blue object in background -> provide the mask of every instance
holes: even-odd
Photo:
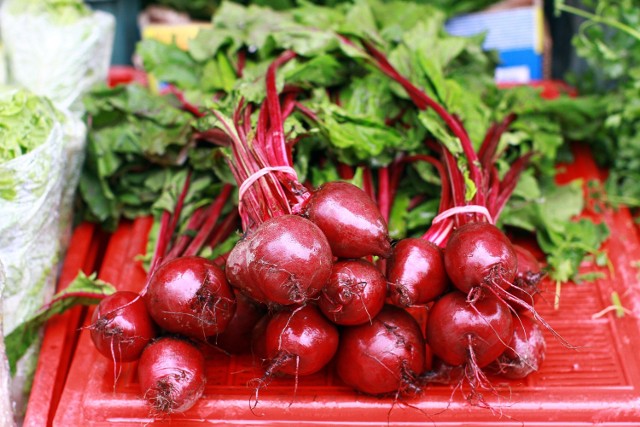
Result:
[[[543,78],[543,13],[541,8],[537,6],[529,6],[489,12],[482,12],[465,15],[451,19],[446,25],[447,30],[451,35],[470,36],[482,33],[486,34],[484,49],[494,49],[498,51],[501,63],[496,70],[496,81],[503,82],[525,83]]]
[[[113,49],[111,61],[111,65],[131,65],[136,43],[139,41],[140,37],[137,21],[137,17],[142,7],[141,0],[85,0],[85,3],[93,9],[108,12],[115,16],[116,20],[116,25]]]

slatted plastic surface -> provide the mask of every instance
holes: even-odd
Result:
[[[301,379],[296,390],[291,379],[277,379],[261,392],[257,405],[251,411],[253,389],[246,384],[260,376],[248,357],[230,357],[213,352],[209,355],[208,382],[204,398],[186,413],[154,421],[140,396],[135,373],[135,363],[124,367],[114,387],[113,365],[95,351],[86,332],[82,333],[64,392],[54,422],[58,426],[92,426],[166,424],[185,426],[209,424],[262,425],[425,425],[449,426],[470,425],[487,426],[502,425],[525,426],[640,425],[640,323],[640,283],[634,262],[640,258],[640,244],[632,219],[627,210],[607,211],[593,216],[609,224],[613,238],[605,245],[615,271],[613,277],[608,270],[589,265],[584,266],[585,271],[601,271],[606,277],[589,283],[563,285],[560,310],[554,311],[550,303],[539,303],[539,311],[562,336],[579,349],[568,349],[547,333],[548,350],[546,359],[540,371],[523,381],[495,381],[500,398],[490,398],[494,411],[469,406],[448,386],[429,386],[420,398],[394,403],[393,399],[369,397],[357,394],[336,379],[330,368],[316,375]],[[139,289],[144,281],[144,273],[135,260],[135,255],[143,252],[150,223],[145,219],[132,224],[124,224],[111,240],[99,275],[123,289]],[[574,178],[597,179],[600,174],[587,152],[578,151],[576,161],[558,179],[565,182]],[[621,295],[623,304],[636,315],[617,318],[612,312],[594,320],[591,315],[610,305],[610,294],[615,290]]]

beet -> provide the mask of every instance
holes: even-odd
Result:
[[[264,331],[264,349],[262,350],[258,347],[257,352],[264,351],[267,360],[266,377],[276,374],[282,374],[294,376],[302,376],[316,373],[326,366],[337,350],[339,337],[337,328],[323,316],[315,306],[307,305],[290,310],[284,310],[274,314],[270,317]]]
[[[513,332],[512,316],[507,305],[492,295],[487,295],[473,303],[468,302],[465,294],[457,291],[453,291],[445,295],[434,304],[430,312],[427,324],[427,339],[434,354],[447,363],[454,366],[473,364],[480,368],[486,366],[498,357],[507,347]]]
[[[370,262],[363,260],[342,260],[334,264],[329,282],[323,289],[318,305],[325,316],[335,323],[342,325],[357,325],[370,321],[377,315],[384,305],[387,292],[387,283],[383,274]]]
[[[92,340],[96,348],[100,353],[116,362],[129,362],[137,360],[140,356],[144,348],[157,333],[157,329],[150,316],[140,295],[136,293],[127,291],[118,291],[102,300],[93,312],[92,323],[89,329]]]
[[[427,323],[427,339],[434,354],[446,364],[452,367],[462,367],[464,374],[458,384],[469,403],[489,407],[479,390],[494,390],[482,369],[495,360],[507,347],[513,333],[512,315],[507,304],[492,295],[487,295],[472,302],[468,301],[466,295],[458,291],[454,291],[445,295],[433,305]],[[443,375],[443,372],[438,372],[431,378],[431,382]],[[471,391],[465,392],[462,386],[464,382],[468,383]],[[450,375],[458,370],[448,370]]]
[[[356,326],[345,327],[341,334],[340,344],[336,357],[336,367],[338,376],[348,385],[363,393],[378,395],[393,393],[409,394],[419,391],[415,381],[425,368],[425,343],[419,326],[415,319],[403,309],[387,304],[372,322]]]
[[[526,377],[532,373],[538,371],[545,357],[546,343],[541,330],[535,322],[530,318],[526,316],[519,316],[513,318],[514,328],[513,335],[508,348],[498,358],[495,362],[490,365],[490,371],[511,379],[521,379]]]
[[[177,333],[198,339],[202,339],[223,332],[235,312],[235,298],[223,272],[218,266],[211,261],[200,257],[181,257],[172,260],[160,266],[151,277],[144,299],[148,310],[151,316],[160,327],[170,332]]]
[[[227,260],[226,273],[230,283],[257,301],[266,303],[286,305],[301,303],[317,296],[330,277],[333,259],[328,241],[320,229],[310,221],[297,215],[283,215],[265,221],[234,247]]]
[[[420,238],[405,238],[397,243],[393,248],[393,252],[387,264],[387,279],[389,283],[389,296],[392,303],[402,307],[425,304],[434,300],[445,292],[449,282],[444,265],[443,251],[433,243]]]
[[[533,306],[536,298],[540,293],[539,285],[545,274],[542,270],[541,265],[532,253],[527,249],[519,245],[515,244],[513,246],[517,256],[518,270],[513,284],[506,290],[516,298],[525,302]],[[511,303],[512,307],[518,310],[523,310],[522,305],[515,303]]]
[[[387,226],[375,202],[360,188],[350,183],[337,181],[327,183],[318,188],[311,196],[307,202],[304,213],[312,221],[318,225],[329,241],[333,255],[340,258],[360,258],[373,255],[387,258],[391,252]]]
[[[465,224],[453,232],[445,248],[444,255],[444,261],[447,274],[456,288],[465,293],[469,293],[472,289],[484,286],[496,288],[507,289],[516,277],[517,269],[517,259],[515,251],[509,239],[494,225],[482,222]]]
[[[162,337],[148,345],[143,352],[138,363],[138,376],[140,385],[144,398],[151,407],[153,415],[161,414],[181,413],[192,407],[203,394],[206,380],[205,373],[205,359],[201,351],[195,346],[184,339],[172,337]]]

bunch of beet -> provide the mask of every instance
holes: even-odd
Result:
[[[524,249],[514,245],[494,224],[529,158],[520,158],[500,180],[494,166],[499,131],[492,130],[476,154],[461,123],[395,71],[381,54],[365,43],[365,48],[379,68],[403,86],[419,109],[434,108],[460,140],[469,171],[460,170],[460,162],[445,148],[435,144],[436,157],[412,157],[405,161],[427,160],[439,168],[443,184],[439,215],[423,236],[390,242],[384,213],[367,193],[349,182],[329,182],[313,190],[299,182],[292,161],[292,144],[287,140],[282,123],[296,107],[297,90],[289,87],[282,95],[276,91],[276,69],[296,56],[293,52],[284,52],[269,68],[266,75],[266,99],[257,111],[253,104],[241,101],[230,119],[213,110],[231,153],[229,164],[238,186],[238,211],[244,235],[225,259],[224,271],[214,262],[179,251],[167,251],[168,237],[159,240],[156,255],[146,288],[140,293],[119,292],[103,300],[95,311],[91,333],[97,349],[115,362],[137,361],[142,394],[157,414],[181,412],[191,407],[203,393],[206,368],[201,346],[216,346],[230,353],[251,351],[264,374],[257,381],[257,391],[275,376],[302,376],[316,373],[332,363],[339,378],[359,392],[375,395],[415,395],[430,381],[442,381],[445,376],[471,390],[464,395],[473,403],[484,403],[480,390],[492,389],[487,374],[519,379],[537,370],[544,357],[545,344],[539,327],[524,312],[548,327],[532,306],[542,274],[537,259]],[[429,310],[426,325],[419,323],[409,312],[417,306]],[[465,171],[477,188],[474,197],[467,200]],[[168,216],[162,223],[174,223]]]
[[[205,358],[201,347],[208,341],[237,326],[236,313],[246,314],[246,307],[236,302],[236,297],[226,278],[224,270],[214,261],[195,255],[205,243],[215,243],[229,233],[236,217],[233,213],[221,222],[220,213],[230,194],[230,186],[224,187],[211,205],[196,212],[190,222],[191,227],[199,230],[195,235],[174,236],[177,223],[190,182],[189,176],[173,213],[164,212],[157,242],[146,285],[140,292],[118,291],[102,300],[93,312],[92,322],[89,327],[91,336],[97,350],[112,361],[115,367],[127,362],[137,362],[137,369],[142,395],[149,404],[152,414],[163,415],[185,411],[194,405],[203,394],[205,385]]]

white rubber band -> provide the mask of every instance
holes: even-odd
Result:
[[[239,200],[243,199],[244,194],[253,183],[263,176],[269,173],[274,172],[281,172],[290,175],[297,181],[297,174],[295,170],[291,167],[287,166],[275,166],[271,167],[266,167],[259,170],[251,175],[240,185],[239,190]]]
[[[447,218],[454,215],[464,213],[477,213],[481,214],[486,217],[487,221],[491,224],[494,224],[494,221],[490,214],[488,210],[485,206],[477,205],[469,205],[465,206],[462,206],[451,208],[443,212],[435,217],[432,222],[435,224],[442,221]]]

